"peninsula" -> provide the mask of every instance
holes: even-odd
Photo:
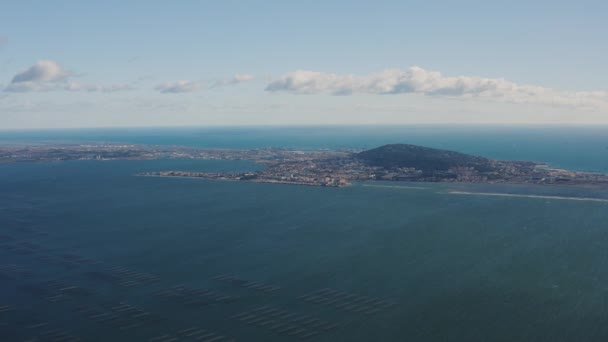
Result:
[[[299,150],[272,148],[240,150],[228,149],[207,149],[173,146],[156,146],[129,144],[103,144],[7,146],[0,146],[0,163],[65,161],[70,160],[113,160],[128,159],[141,160],[171,158],[235,160],[249,160],[264,166],[259,171],[214,173],[196,172],[185,170],[163,170],[140,173],[140,176],[185,177],[272,183],[338,187],[347,186],[357,181],[377,180],[421,182],[513,183],[518,184],[565,184],[608,187],[608,175],[551,168],[547,164],[529,161],[509,161],[497,160],[451,151],[406,144],[391,144],[368,150],[360,151],[351,149],[333,150]]]
[[[393,144],[359,152],[343,152],[287,153],[273,161],[265,160],[266,167],[259,171],[242,173],[211,173],[180,171],[162,171],[142,173],[142,176],[196,177],[212,179],[321,186],[340,187],[351,185],[355,181],[377,180],[421,182],[511,183],[516,184],[568,184],[577,185],[608,186],[608,175],[595,173],[571,171],[551,168],[543,163],[527,161],[504,161],[469,155],[457,152],[405,144]]]

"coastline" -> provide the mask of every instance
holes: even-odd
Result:
[[[245,180],[241,179],[225,178],[221,178],[198,176],[184,176],[180,175],[178,176],[164,175],[146,174],[141,173],[133,175],[139,177],[147,177],[170,178],[202,179],[216,181],[227,181],[238,182],[242,181],[244,182],[261,183],[274,184],[297,185],[311,186],[324,187],[346,187],[352,184],[344,185],[328,185],[320,183],[312,183],[293,181],[286,181],[266,179],[249,179]]]

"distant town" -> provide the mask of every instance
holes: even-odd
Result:
[[[335,150],[298,150],[275,148],[247,149],[205,149],[171,146],[154,146],[130,144],[95,144],[49,145],[42,144],[23,146],[0,146],[0,163],[69,161],[74,160],[136,160],[173,159],[248,160],[263,165],[260,170],[248,172],[227,172],[217,173],[195,172],[188,170],[162,170],[140,173],[139,176],[186,177],[271,183],[337,187],[350,186],[353,182],[373,180],[423,182],[509,183],[518,184],[567,184],[589,186],[608,186],[608,175],[604,174],[555,169],[544,163],[528,161],[502,161],[450,151],[405,144],[391,144],[369,150],[361,151],[351,149]]]

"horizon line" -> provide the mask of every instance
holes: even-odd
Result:
[[[137,125],[129,126],[90,126],[68,127],[41,127],[19,128],[0,128],[0,132],[48,131],[71,130],[88,130],[129,129],[176,129],[199,128],[250,128],[254,129],[265,128],[325,128],[354,127],[358,128],[365,127],[376,128],[397,127],[414,127],[418,126],[431,127],[493,127],[497,128],[504,127],[545,127],[549,128],[553,127],[582,128],[608,128],[608,122],[604,123],[393,123],[371,124],[337,124],[333,123],[327,124],[242,124],[237,125],[221,124],[203,125],[205,124],[187,125],[157,125],[141,126]]]

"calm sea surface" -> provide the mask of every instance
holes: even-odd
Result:
[[[53,163],[0,165],[0,341],[21,341],[37,336],[46,341],[62,333],[79,337],[85,341],[146,341],[161,335],[216,341],[546,341],[607,341],[608,333],[608,191],[569,187],[364,182],[344,189],[192,179],[134,177],[135,172],[160,170],[227,171],[256,169],[257,165],[240,161],[157,160],[153,161],[80,161]],[[398,142],[445,148],[497,158],[545,161],[559,167],[608,172],[608,128],[419,127],[351,127],[94,130],[0,132],[0,143],[99,141],[237,148],[278,146],[306,149],[347,147],[364,148]],[[537,197],[511,197],[453,193],[483,192]],[[572,200],[568,197],[591,198],[601,200]]]

